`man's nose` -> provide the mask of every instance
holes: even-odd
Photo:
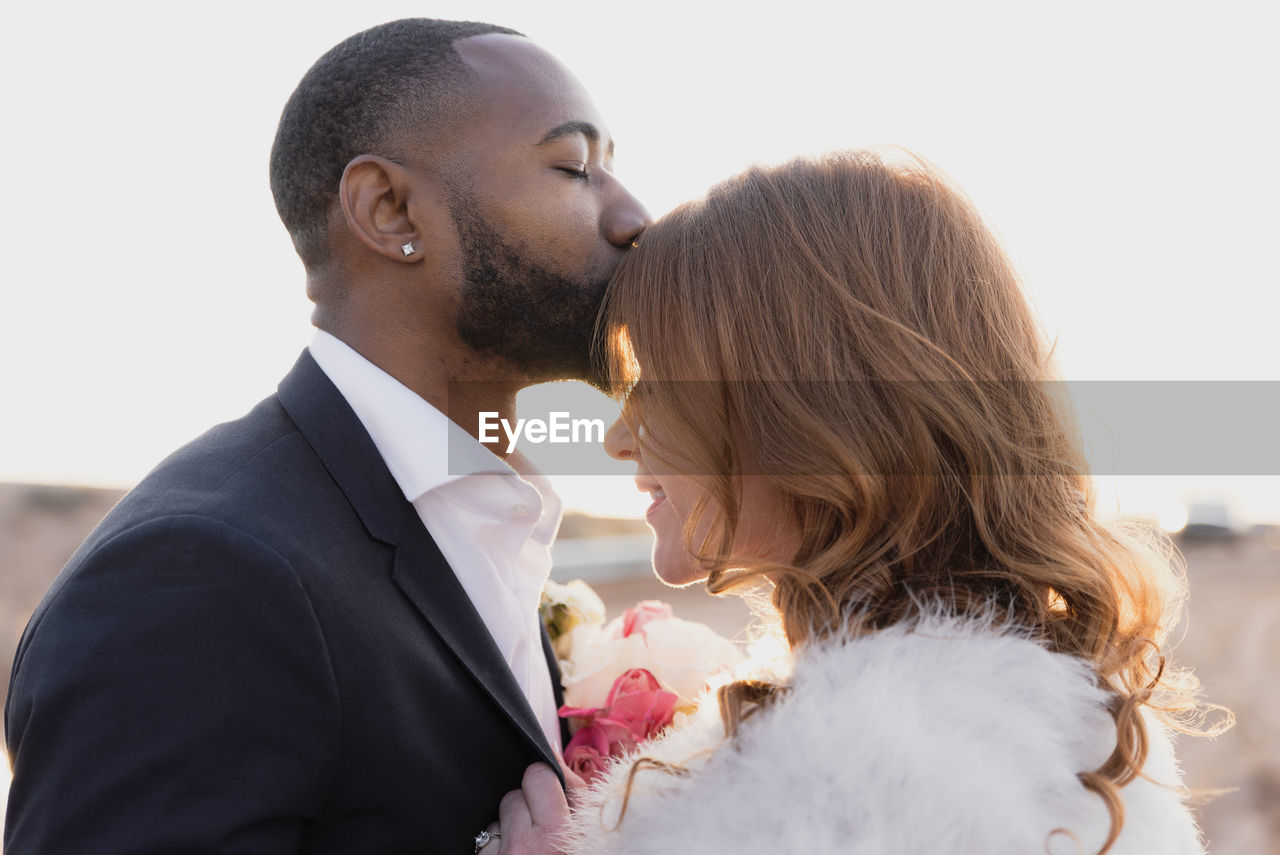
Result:
[[[635,455],[635,446],[633,438],[623,419],[619,417],[606,431],[604,439],[604,450],[612,457],[619,460],[631,460]]]
[[[652,223],[652,218],[646,208],[619,184],[619,196],[606,210],[602,223],[603,234],[611,244],[620,248],[629,248],[644,230]]]

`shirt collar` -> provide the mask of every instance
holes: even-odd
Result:
[[[431,404],[333,335],[318,329],[310,347],[311,355],[347,401],[371,437],[387,467],[410,503],[431,491],[473,475],[494,474],[514,476],[532,486],[542,501],[534,532],[549,543],[559,526],[561,503],[547,479],[517,450],[505,462]]]

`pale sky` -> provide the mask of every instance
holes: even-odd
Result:
[[[0,214],[4,306],[0,316],[0,480],[131,485],[164,455],[216,422],[236,417],[273,390],[311,336],[302,271],[271,203],[265,165],[279,112],[300,76],[330,46],[360,29],[400,16],[486,19],[521,30],[561,58],[592,91],[618,143],[618,174],[656,215],[753,162],[880,143],[904,144],[936,163],[967,191],[1000,233],[1019,267],[1069,379],[1280,379],[1280,279],[1274,257],[1280,223],[1274,4],[1149,2],[1007,3],[657,2],[611,6],[552,2],[259,3],[10,3],[2,14],[7,48],[0,56],[7,130],[0,143],[7,203]],[[1150,509],[1192,490],[1234,491],[1255,517],[1280,520],[1280,478],[1122,480],[1119,504]],[[646,503],[628,488],[564,482],[568,504],[635,513]]]

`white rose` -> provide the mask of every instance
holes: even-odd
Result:
[[[647,667],[664,687],[678,695],[682,705],[691,704],[704,689],[712,676],[732,668],[742,662],[744,657],[739,648],[704,624],[676,618],[646,622],[643,628],[650,663]]]
[[[572,611],[578,615],[583,623],[592,624],[599,626],[604,624],[606,613],[605,605],[599,596],[587,583],[580,579],[575,579],[565,585],[557,585],[556,598],[561,601],[566,603]],[[548,586],[556,584],[549,581]]]
[[[580,624],[569,633],[571,658],[562,664],[562,682],[566,706],[580,708],[599,708],[604,706],[609,692],[617,678],[631,668],[649,668],[649,658],[644,637],[638,634],[625,638],[613,638],[598,625]]]
[[[604,623],[605,609],[603,602],[591,587],[581,580],[574,580],[565,585],[548,579],[542,594],[540,610],[550,636],[557,659],[562,661],[573,659],[572,630],[582,624],[600,625]]]

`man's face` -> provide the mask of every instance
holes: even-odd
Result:
[[[452,176],[451,211],[458,234],[462,280],[457,325],[461,339],[480,355],[497,357],[530,381],[588,376],[590,337],[606,284],[622,257],[650,219],[644,208],[612,175],[613,147],[608,131],[582,86],[554,58],[526,39],[502,34],[461,39],[454,48],[479,77],[474,120],[466,122],[462,161],[467,165],[464,176]]]

